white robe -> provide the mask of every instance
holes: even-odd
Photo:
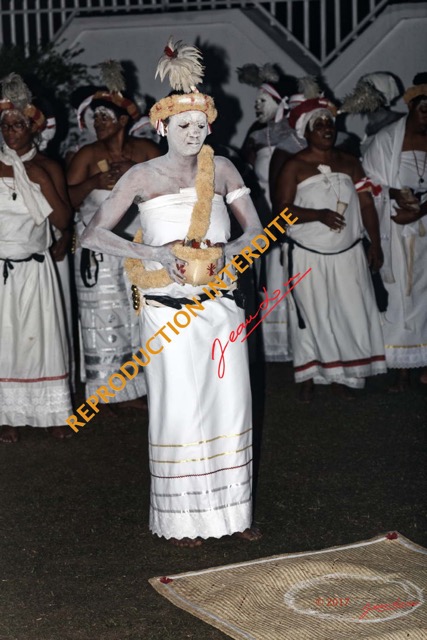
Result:
[[[165,348],[145,366],[149,408],[149,452],[151,479],[150,528],[153,533],[168,538],[219,537],[244,530],[251,525],[252,497],[251,491],[252,449],[251,398],[246,344],[239,341],[229,346],[225,354],[226,367],[223,378],[218,377],[218,356],[212,361],[211,354],[213,341],[218,337],[224,346],[232,332],[244,321],[244,313],[232,300],[224,298],[203,302],[204,307],[177,336],[169,329],[170,343],[159,337],[152,344],[153,349]],[[139,205],[144,242],[151,245],[160,245],[186,236],[196,195],[195,189],[181,189],[179,194],[159,196]],[[169,307],[144,306],[141,316],[142,345],[169,321],[172,325],[177,310]],[[222,196],[214,195],[211,223],[206,236],[212,243],[227,242],[230,234],[229,217]],[[202,291],[202,287],[172,283],[164,288],[144,290],[140,293],[191,298]],[[161,268],[160,264],[146,261],[146,269]]]
[[[389,196],[389,187],[397,188],[408,187],[419,189],[418,178],[414,169],[412,179],[406,170],[402,181],[402,147],[405,133],[406,117],[381,130],[372,140],[364,155],[363,166],[368,176],[383,187],[383,192],[375,200],[380,220],[381,236],[385,260],[381,273],[389,297],[388,306],[383,318],[383,327],[387,365],[391,368],[404,368],[423,367],[427,365],[427,314],[426,310],[427,288],[427,222],[426,217],[408,225],[400,225],[393,222],[394,203]],[[418,162],[421,169],[422,163],[421,157]]]
[[[341,232],[335,232],[319,221],[295,225],[289,229],[289,237],[304,246],[324,254],[333,252],[338,255],[321,255],[296,246],[293,251],[293,275],[313,269],[294,289],[294,297],[307,328],[299,328],[294,299],[290,303],[291,333],[295,378],[298,383],[312,378],[315,384],[329,384],[334,382],[355,388],[363,388],[365,376],[386,372],[383,339],[371,278],[361,241],[348,251],[344,251],[362,236],[363,229],[358,196],[350,177],[342,173],[329,173],[327,177],[319,173],[301,182],[298,186],[294,204],[306,208],[328,208],[335,210],[338,199],[349,204],[345,214],[346,225]]]
[[[76,287],[79,306],[79,315],[82,352],[81,357],[81,377],[86,383],[86,396],[93,395],[99,386],[107,384],[110,376],[118,371],[121,365],[131,359],[132,355],[141,345],[138,317],[132,306],[130,294],[130,285],[124,273],[123,258],[106,254],[97,254],[99,258],[98,282],[92,287],[86,287],[80,274],[81,248],[77,248],[75,255],[75,267]],[[76,229],[78,239],[103,201],[112,193],[108,190],[94,190],[87,197],[78,211]],[[133,380],[129,380],[123,390],[115,392],[115,396],[109,402],[121,402],[134,399],[145,395],[146,389],[144,375],[141,371]]]
[[[262,219],[268,218],[272,220],[269,186],[269,169],[271,158],[276,147],[289,153],[294,154],[302,150],[306,145],[305,141],[298,138],[286,119],[270,126],[271,144],[268,143],[269,139],[266,134],[267,128],[254,132],[251,136],[256,144],[267,144],[261,148],[257,150],[254,168],[260,186],[264,194],[265,204],[269,210],[269,216],[263,215]],[[288,300],[284,299],[268,316],[262,324],[264,355],[266,361],[292,361],[292,353],[289,335],[289,321]],[[285,274],[287,270],[286,259],[286,249],[276,245],[267,254],[265,260],[267,291],[271,296],[274,291],[283,288]],[[258,271],[261,264],[256,263]],[[262,294],[263,299],[266,299],[266,295]]]
[[[72,412],[69,384],[68,361],[68,347],[60,293],[55,270],[49,251],[51,238],[48,218],[37,226],[19,194],[14,201],[11,196],[13,178],[3,178],[0,182],[0,266],[1,270],[0,293],[0,424],[15,426],[26,426],[43,427],[64,425],[66,419]],[[42,262],[32,259],[27,262],[16,262],[6,263],[5,259],[25,259],[34,253],[44,257]],[[3,276],[7,270],[8,274],[6,283]]]

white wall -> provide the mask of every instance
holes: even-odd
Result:
[[[263,64],[267,62],[278,62],[287,74],[297,76],[306,75],[301,66],[290,58],[239,10],[228,10],[129,16],[117,16],[86,18],[76,18],[60,37],[60,42],[65,38],[64,47],[78,46],[84,48],[84,53],[77,59],[87,64],[92,65],[109,58],[121,60],[133,60],[137,68],[141,93],[151,95],[158,99],[165,96],[170,90],[169,84],[154,80],[156,65],[170,36],[193,44],[198,37],[202,42],[223,48],[230,70],[229,81],[223,88],[226,93],[238,98],[243,115],[237,126],[237,130],[231,142],[238,146],[242,143],[247,130],[255,119],[253,105],[257,89],[239,83],[235,69],[247,63]]]
[[[300,64],[292,59],[241,11],[237,9],[228,10],[144,15],[77,18],[61,35],[59,40],[65,39],[64,47],[76,46],[85,48],[79,59],[86,64],[92,65],[109,58],[134,61],[136,67],[141,91],[159,99],[169,92],[169,86],[154,80],[156,64],[170,35],[193,44],[198,37],[202,43],[223,48],[230,70],[228,83],[223,87],[226,94],[236,97],[243,113],[231,142],[237,146],[241,144],[248,128],[254,119],[253,105],[256,89],[238,83],[235,68],[250,62],[261,64],[268,62],[278,62],[286,73],[297,76],[307,75]],[[324,77],[337,97],[341,98],[351,91],[360,76],[365,73],[375,71],[391,71],[400,77],[406,87],[410,85],[414,74],[427,69],[427,16],[424,5],[407,3],[388,7],[379,17],[324,73]],[[361,135],[365,126],[360,117],[347,118],[347,128]],[[396,108],[405,111],[405,105],[401,101]]]
[[[427,70],[427,3],[422,4],[408,3],[388,7],[379,17],[325,72],[324,76],[337,98],[342,98],[352,90],[361,75],[375,71],[389,71],[399,77],[405,88],[411,86],[414,75],[419,72]],[[347,128],[361,135],[365,124],[359,116],[347,116]],[[401,98],[393,108],[398,111],[407,112],[405,104]]]

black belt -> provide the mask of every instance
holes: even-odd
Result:
[[[285,236],[285,243],[289,245],[288,258],[289,279],[293,278],[293,252],[295,245],[307,251],[321,255],[338,255],[347,251],[351,249],[355,246],[360,242],[361,242],[362,238],[358,238],[355,242],[347,248],[337,252],[329,252],[325,253],[306,247],[288,236]],[[292,289],[291,294],[294,301],[295,306],[298,320],[298,327],[301,329],[305,329],[306,327],[305,323],[297,304],[294,293],[294,289]]]
[[[8,258],[4,259],[0,258],[0,260],[4,260],[3,271],[4,284],[6,284],[10,271],[14,269],[13,263],[17,263],[28,262],[33,259],[40,263],[42,263],[45,259],[45,254],[39,254],[35,253],[30,256],[26,258],[22,259],[12,259]]]
[[[144,294],[144,298],[147,300],[152,300],[160,303],[166,306],[177,309],[181,309],[185,305],[195,305],[199,302],[204,302],[208,300],[212,300],[212,297],[206,294],[197,295],[198,301],[185,297],[179,298],[170,297],[170,296]],[[234,300],[237,306],[244,309],[244,302],[245,302],[243,294],[240,290],[236,289],[231,292],[224,292],[221,297],[223,297]]]

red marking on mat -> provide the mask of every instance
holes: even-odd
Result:
[[[387,534],[386,537],[389,540],[393,540],[398,538],[398,533],[396,532],[391,532]]]
[[[173,579],[171,579],[167,577],[163,577],[159,579],[160,582],[164,584],[168,584],[173,582]]]

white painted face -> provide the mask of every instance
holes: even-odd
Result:
[[[169,149],[183,156],[189,156],[196,155],[200,150],[208,134],[208,126],[207,117],[202,111],[187,111],[170,117],[167,127],[167,136]]]
[[[262,89],[260,89],[257,94],[255,101],[255,109],[256,117],[259,122],[263,124],[273,120],[276,114],[279,105],[267,92]]]

